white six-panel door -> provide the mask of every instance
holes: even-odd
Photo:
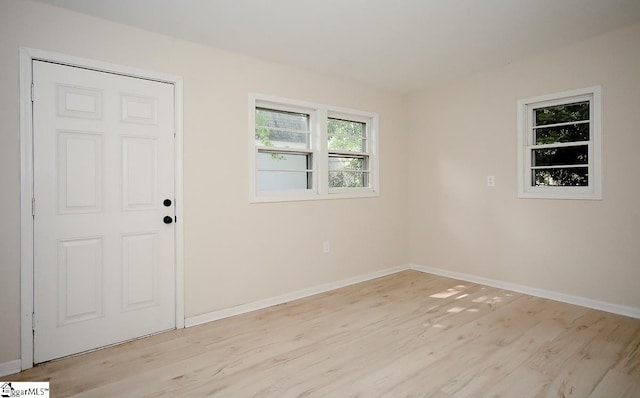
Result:
[[[39,61],[33,61],[34,192],[35,204],[34,229],[34,362],[38,363],[154,333],[175,328],[175,234],[174,215],[174,85]]]

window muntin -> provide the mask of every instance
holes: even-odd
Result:
[[[365,112],[342,109],[266,96],[251,95],[251,155],[252,163],[251,201],[257,202],[373,196],[378,195],[377,184],[377,115]]]
[[[519,196],[526,197],[558,198],[571,199],[579,198],[594,199],[600,198],[600,113],[599,88],[595,87],[526,100],[519,101],[520,151],[520,181]]]

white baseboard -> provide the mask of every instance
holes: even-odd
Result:
[[[404,268],[451,278],[480,284],[512,291],[529,295],[553,300],[581,306],[640,319],[640,308],[632,307],[606,302],[591,299],[528,286],[462,273],[423,265],[409,264]]]
[[[457,272],[433,267],[415,264],[407,264],[334,282],[328,283],[278,296],[204,314],[185,319],[185,328],[262,309],[318,294],[408,270],[413,270],[489,286],[530,295],[608,312],[640,319],[640,308],[621,305],[557,292],[483,277],[475,275]],[[21,359],[0,363],[0,377],[21,372]]]
[[[567,303],[640,319],[640,308],[626,306],[562,293],[473,275],[428,266],[413,264],[408,264],[371,273],[339,281],[328,283],[282,295],[203,314],[185,319],[185,328],[258,310],[333,290],[385,276],[409,269],[432,274],[475,283]]]
[[[274,297],[250,303],[240,305],[188,318],[185,319],[185,327],[190,327],[217,320],[250,312],[281,304],[303,298],[359,283],[400,272],[408,269],[408,266],[399,266],[334,282],[332,282]]]
[[[18,373],[22,370],[21,367],[21,360],[16,360],[10,361],[8,362],[0,363],[0,377],[16,373]],[[7,380],[10,381],[12,380]]]

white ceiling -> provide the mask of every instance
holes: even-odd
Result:
[[[416,91],[494,66],[505,64],[532,54],[556,48],[623,26],[640,22],[640,0],[37,0],[43,2],[149,30],[260,58],[296,66],[326,74],[359,81],[401,92]]]

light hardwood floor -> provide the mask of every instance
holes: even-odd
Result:
[[[2,379],[17,381],[51,381],[52,396],[123,397],[380,397],[640,397],[640,320],[479,285],[412,271],[397,274],[259,311],[191,328],[166,333],[78,356],[48,363]]]

